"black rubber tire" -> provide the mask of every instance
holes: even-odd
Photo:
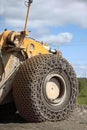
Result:
[[[68,116],[73,110],[75,106],[78,92],[78,84],[77,80],[76,75],[71,65],[63,58],[58,58],[58,55],[52,55],[48,54],[50,55],[39,55],[31,58],[25,61],[24,63],[20,65],[19,69],[15,77],[13,85],[13,94],[16,106],[21,116],[28,121],[44,121],[46,120],[51,121],[55,121],[62,120],[68,117]],[[63,103],[62,103],[59,105],[51,105],[45,98],[43,93],[43,89],[46,81],[45,80],[48,74],[49,76],[50,74],[51,73],[55,73],[61,76],[66,81],[64,81],[66,84],[66,98]]]

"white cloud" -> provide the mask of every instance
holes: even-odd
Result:
[[[54,43],[59,43],[63,44],[64,43],[71,42],[72,38],[72,34],[71,34],[68,32],[61,35],[62,34],[55,35],[50,32],[50,26],[62,26],[70,24],[73,24],[81,26],[83,28],[87,28],[87,0],[52,0],[48,1],[40,0],[33,0],[33,4],[31,6],[28,28],[36,29],[34,33],[32,33],[35,37],[36,38],[41,39],[47,41],[47,40],[51,43],[56,42]],[[27,10],[26,6],[24,5],[24,1],[18,0],[19,1],[11,0],[0,0],[0,16],[1,16],[5,19],[4,24],[8,26],[13,26],[14,29],[18,29],[22,30],[24,26],[24,22],[26,14],[26,10]]]
[[[56,0],[46,1],[46,2],[42,0],[34,0],[34,1],[31,7],[30,16],[30,24],[32,27],[36,27],[36,28],[44,26],[49,26],[56,25],[58,26],[71,23],[77,24],[83,27],[87,28],[87,1],[85,0]],[[19,1],[11,0],[5,1],[1,0],[0,5],[0,15],[2,15],[6,20],[7,24],[9,24],[10,20],[10,19],[17,20],[23,20],[25,19],[26,9],[27,9],[24,5],[23,1]],[[13,25],[15,24],[13,23],[12,23]]]
[[[84,64],[73,64],[73,66],[75,70],[78,77],[83,77],[87,78],[87,64],[82,65]]]
[[[42,40],[51,44],[56,44],[60,45],[61,44],[70,43],[72,41],[73,37],[73,35],[71,33],[67,32],[63,33],[60,33],[56,35],[50,35],[44,36],[38,39],[41,40]]]
[[[82,70],[86,70],[87,72],[87,64],[83,64],[85,65],[81,64],[83,65],[77,64],[73,65],[76,67],[74,68],[77,68],[81,70],[82,68]]]

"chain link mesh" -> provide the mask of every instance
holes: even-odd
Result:
[[[77,94],[78,94],[78,84],[75,73],[72,67],[66,60],[62,58],[58,58],[58,56],[56,55],[41,55],[33,57],[32,58],[27,60],[22,64],[21,64],[14,80],[13,87],[13,93],[15,101],[17,108],[20,113],[20,115],[28,121],[43,121],[47,120],[54,121],[62,120],[68,117],[69,115],[73,110],[75,106]],[[41,87],[47,74],[53,71],[54,70],[56,70],[58,74],[59,73],[65,73],[67,76],[69,80],[71,89],[69,101],[64,105],[66,106],[59,108],[61,109],[56,108],[56,110],[52,109],[48,106],[47,105],[44,101],[42,89],[42,87]]]

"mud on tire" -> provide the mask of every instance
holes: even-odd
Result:
[[[21,64],[17,73],[13,84],[13,94],[16,105],[19,112],[22,117],[28,121],[44,121],[46,120],[51,121],[55,121],[62,120],[68,117],[68,116],[73,110],[75,106],[76,102],[77,95],[78,91],[78,85],[75,73],[71,65],[63,58],[58,58],[58,56],[56,55],[52,55],[48,54],[50,55],[39,55],[31,58],[27,60],[22,64]]]

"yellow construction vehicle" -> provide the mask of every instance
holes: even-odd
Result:
[[[73,110],[75,106],[78,92],[78,84],[75,72],[69,62],[64,58],[63,57],[61,52],[59,51],[52,51],[48,44],[47,43],[39,42],[31,38],[27,37],[28,33],[27,28],[28,17],[31,3],[32,3],[32,0],[28,0],[28,9],[25,24],[24,30],[20,32],[6,30],[1,34],[0,35],[0,106],[14,102],[15,102],[16,108],[14,105],[13,108],[9,110],[15,113],[16,109],[17,109],[20,114],[25,120],[30,121],[44,121],[46,120],[51,121],[55,121],[62,120],[68,117],[69,115]],[[14,110],[12,109],[17,108]]]

